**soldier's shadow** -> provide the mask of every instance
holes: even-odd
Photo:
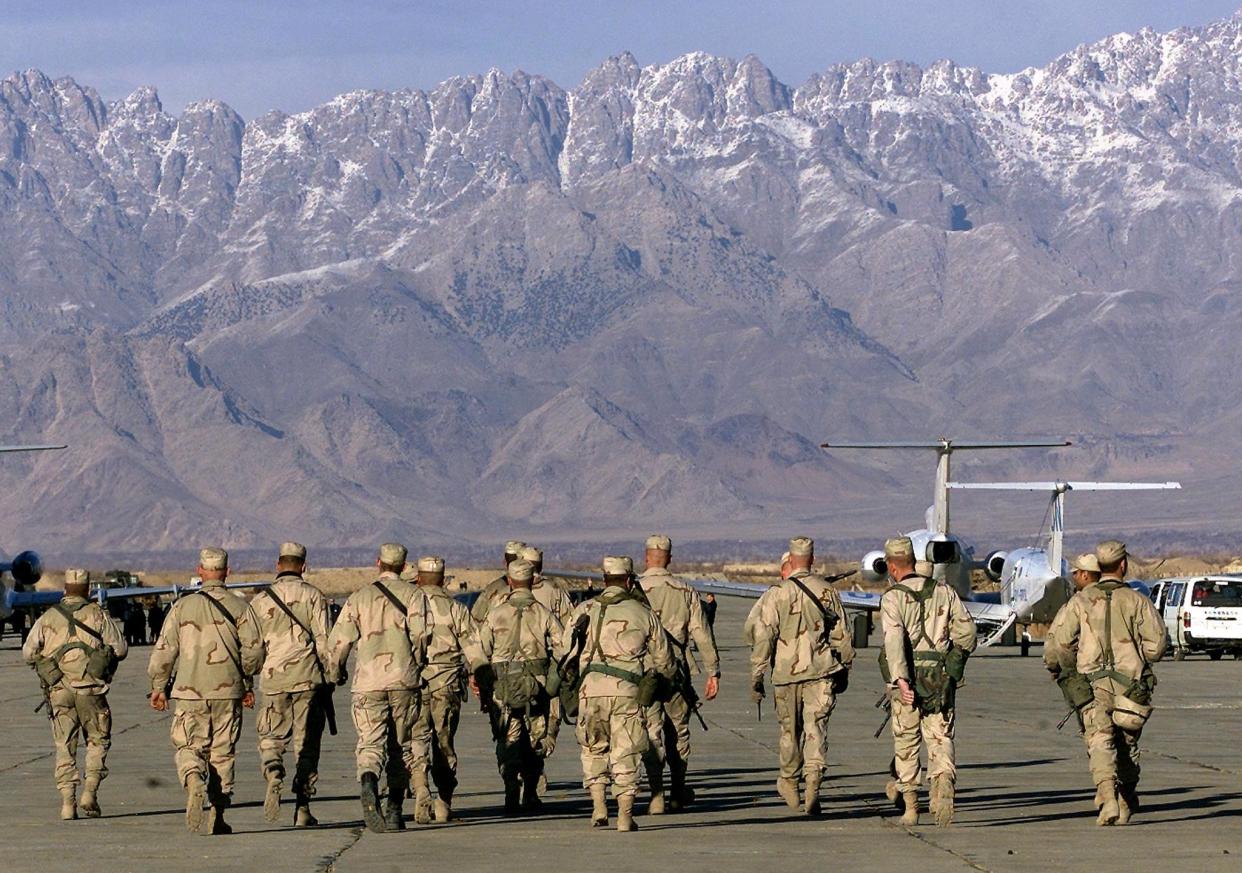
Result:
[[[112,819],[143,818],[147,817],[181,815],[185,815],[185,806],[169,809],[144,810],[133,812],[103,814],[100,819]],[[357,801],[357,795],[342,795],[338,796],[315,796],[315,803],[324,803],[348,801]],[[247,801],[232,804],[230,810],[236,810],[263,807],[263,801]],[[292,817],[293,807],[289,805],[289,813]],[[355,822],[356,826],[362,822]],[[336,823],[331,824],[335,827]]]
[[[957,807],[963,814],[1014,811],[1035,807],[1073,805],[1064,811],[1039,815],[1013,815],[1005,817],[990,815],[986,821],[961,821],[963,827],[984,828],[1075,820],[1095,817],[1091,802],[1095,791],[1088,789],[1076,789],[1068,791],[982,794],[977,791],[964,790],[959,792]],[[1185,809],[1201,810],[1205,807],[1217,807],[1242,797],[1236,793],[1219,794],[1206,797],[1185,796],[1172,802],[1151,804],[1151,798],[1185,795],[1204,790],[1208,786],[1184,786],[1141,792],[1143,803],[1132,825],[1157,823],[1148,817],[1152,813]],[[1242,810],[1229,810],[1186,818],[1163,818],[1158,821],[1166,822],[1242,815]]]

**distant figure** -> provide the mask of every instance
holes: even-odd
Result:
[[[128,605],[124,619],[125,634],[128,645],[133,646],[146,645],[146,630],[147,626],[146,617],[143,606],[137,602],[133,602]]]
[[[166,612],[166,609],[160,603],[157,598],[148,609],[147,614],[147,620],[149,632],[149,639],[153,642],[158,639],[161,632]]]
[[[702,605],[708,626],[714,630],[714,621],[718,604],[714,594],[708,593]]]
[[[480,594],[471,609],[471,616],[476,624],[481,623],[485,618],[490,608],[502,599],[507,598],[510,592],[507,576],[503,574],[491,582]],[[518,559],[519,554],[528,547],[527,543],[517,540],[506,541],[503,554],[503,560],[506,569],[513,561]]]

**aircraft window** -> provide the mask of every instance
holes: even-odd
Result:
[[[1205,581],[1195,583],[1192,596],[1192,605],[1208,607],[1237,607],[1242,606],[1242,587],[1234,583],[1224,582],[1211,582]]]

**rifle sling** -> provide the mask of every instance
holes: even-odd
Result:
[[[310,650],[322,677],[325,673],[321,659],[316,647],[315,638],[311,631],[296,615],[284,601],[270,586],[269,588],[264,589],[264,593],[286,614],[294,626],[300,629],[306,637]]]
[[[388,587],[383,584],[382,580],[375,580],[374,585],[397,610],[401,615],[404,622],[408,608]]]
[[[238,653],[234,653],[227,645],[223,633],[218,630],[220,626],[216,625],[218,633],[224,646],[240,676],[244,681],[247,677],[240,660],[240,638],[236,635],[237,629],[237,620],[223,604],[202,590],[195,592],[203,597],[227,622],[234,630]]]
[[[73,612],[65,607],[60,603],[56,603],[53,608],[65,618],[69,624],[71,632],[76,636],[78,630],[82,630],[99,642],[101,646],[105,644],[102,636],[99,632],[78,620]]]
[[[820,613],[824,623],[823,637],[826,644],[828,641],[828,635],[832,628],[835,624],[837,619],[836,615],[830,615],[826,607],[819,598],[815,596],[811,590],[796,576],[790,576],[789,578],[798,588],[814,605]]]

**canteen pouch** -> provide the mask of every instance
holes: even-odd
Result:
[[[667,683],[659,672],[653,669],[649,669],[643,673],[637,685],[637,701],[642,708],[648,707],[658,699],[662,688]]]
[[[526,709],[536,704],[543,690],[536,673],[536,665],[529,662],[508,663],[497,671],[493,691],[493,697],[496,702],[512,710]]]
[[[1094,692],[1090,681],[1082,674],[1076,671],[1067,671],[1057,678],[1057,683],[1068,705],[1075,710],[1079,710],[1094,701]]]
[[[959,646],[952,645],[944,657],[944,666],[946,671],[955,684],[961,684],[964,678],[964,672],[969,653]]]
[[[1115,695],[1113,702],[1112,721],[1115,726],[1130,731],[1137,731],[1141,730],[1153,711],[1151,706],[1139,703],[1125,695]]]
[[[35,663],[34,668],[42,684],[49,689],[53,687],[61,681],[64,675],[59,666],[53,658],[40,658]]]
[[[1146,706],[1150,704],[1151,698],[1157,683],[1156,677],[1149,667],[1145,667],[1142,675],[1131,683],[1123,695],[1136,703]]]
[[[99,648],[92,649],[88,655],[85,670],[86,674],[98,680],[105,682],[111,682],[118,664],[116,653],[110,645],[105,645]]]
[[[923,715],[952,711],[955,701],[955,684],[942,663],[924,665],[916,664],[914,670],[914,686],[917,707]]]
[[[545,679],[545,689],[549,697],[558,698],[562,680],[561,675],[556,663],[552,662],[549,666]]]

